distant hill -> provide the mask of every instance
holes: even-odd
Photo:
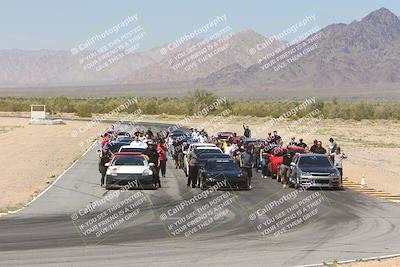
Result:
[[[175,71],[167,60],[203,40],[193,40],[186,42],[174,51],[174,55],[162,56],[158,47],[146,52],[131,54],[102,72],[85,72],[71,52],[42,50],[37,51],[5,50],[0,51],[0,87],[6,88],[23,87],[53,87],[64,86],[73,88],[78,85],[81,89],[89,85],[88,90],[94,92],[97,85],[113,87],[118,85],[122,88],[145,88],[150,95],[153,87],[162,96],[162,83],[168,84],[168,95],[174,94],[173,87],[177,90],[198,88],[202,88],[228,95],[251,97],[259,96],[266,97],[301,97],[309,94],[325,97],[335,96],[340,97],[399,98],[400,80],[400,19],[387,9],[382,8],[369,14],[360,21],[355,21],[349,24],[333,24],[308,37],[304,42],[316,43],[316,48],[276,72],[272,66],[265,70],[261,67],[286,52],[292,51],[296,44],[287,47],[286,43],[276,41],[265,49],[258,51],[256,56],[249,55],[249,50],[264,42],[266,38],[252,30],[235,33],[225,43],[228,48],[189,71]],[[265,57],[286,44],[287,49],[258,63],[258,59]],[[317,35],[323,37],[314,42],[310,41]]]

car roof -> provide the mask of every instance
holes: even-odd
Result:
[[[216,147],[216,145],[212,143],[192,143],[191,146],[200,146],[207,147],[205,146],[210,147]]]
[[[113,155],[115,156],[143,156],[143,154],[138,152],[118,152]]]
[[[299,154],[300,157],[325,157],[327,158],[328,156],[324,154],[306,153],[308,154]]]
[[[222,158],[230,158],[230,156],[226,154],[220,153],[202,153],[204,154],[200,154],[199,156],[208,157],[214,157],[216,156]]]
[[[204,146],[202,147],[198,147],[195,149],[200,150],[207,149],[216,150],[220,150],[220,148],[216,146]]]
[[[232,159],[225,158],[227,159],[219,158],[220,159],[216,158],[211,158],[213,159],[208,159],[207,162],[215,162],[219,163],[219,162],[221,163],[234,162],[236,162]]]
[[[121,146],[121,148],[136,148],[147,149],[145,147],[141,146],[137,146],[127,145],[123,145],[125,146]]]

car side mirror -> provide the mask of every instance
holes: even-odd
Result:
[[[290,166],[295,167],[296,165],[293,161],[292,163],[291,161]]]
[[[155,164],[153,163],[149,163],[149,167],[155,167]]]
[[[110,165],[110,163],[108,162],[104,164],[105,167],[109,167]]]

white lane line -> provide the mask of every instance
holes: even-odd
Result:
[[[338,261],[334,263],[340,264],[344,264],[358,262],[364,262],[376,260],[381,260],[393,258],[400,257],[400,254],[392,254],[390,255],[379,256],[357,259],[348,260]],[[326,266],[326,264],[333,264],[331,263],[320,263],[316,264],[300,265],[294,266],[295,267],[311,267]]]
[[[70,166],[61,174],[44,190],[38,195],[35,197],[28,203],[23,207],[17,210],[13,211],[9,211],[8,214],[13,214],[19,212],[28,206],[41,196],[47,191],[55,185],[60,178],[72,168],[74,167],[76,163],[78,163],[80,159],[84,157],[97,143],[97,139],[84,153],[81,157],[74,162],[73,162],[71,166]]]

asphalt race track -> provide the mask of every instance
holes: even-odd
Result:
[[[396,254],[400,252],[400,205],[348,190],[341,191],[311,190],[300,192],[290,189],[284,190],[275,180],[261,178],[258,172],[253,179],[253,189],[249,191],[218,190],[214,192],[197,189],[187,190],[185,177],[182,171],[174,168],[172,160],[168,162],[167,177],[161,179],[163,188],[155,190],[108,191],[101,187],[98,169],[98,157],[95,151],[99,148],[95,146],[41,196],[21,211],[0,218],[0,266],[223,266],[291,266]],[[88,217],[105,219],[111,215],[110,210],[119,203],[123,205],[125,221],[99,236],[93,233],[85,235],[82,230],[84,222],[88,227]],[[181,222],[183,217],[190,218],[196,209],[210,224],[195,228],[188,224],[183,232],[172,232],[190,221]],[[78,211],[96,201],[101,203],[92,214],[80,215]],[[261,216],[262,209],[274,201],[278,201],[286,198]],[[176,206],[194,199],[193,203],[176,212]],[[143,201],[136,206],[126,209],[128,205],[139,199]],[[263,221],[269,228],[269,233],[263,236]],[[205,192],[209,194],[207,198],[193,198]],[[287,217],[287,223],[277,223]],[[296,224],[294,220],[302,218],[301,223]],[[274,222],[265,222],[273,217]],[[254,217],[256,209],[260,213]],[[286,197],[292,193],[292,198]]]

